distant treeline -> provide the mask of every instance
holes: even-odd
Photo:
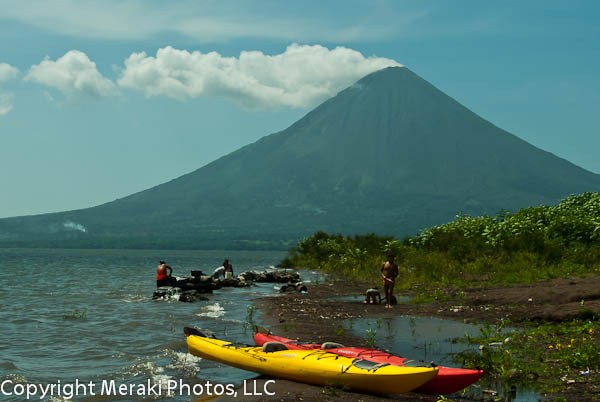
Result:
[[[401,240],[372,234],[349,237],[318,232],[310,237],[302,239],[297,246],[289,250],[289,256],[282,262],[282,266],[302,266],[340,273],[353,279],[379,281],[379,268],[389,252],[396,254],[401,273],[400,287],[409,287],[415,284],[459,286],[481,282],[494,283],[520,283],[590,272],[600,272],[600,193],[588,193],[566,197],[556,207],[541,206],[522,209],[515,213],[502,212],[494,216],[474,216],[460,215],[452,222],[421,231],[419,235]]]

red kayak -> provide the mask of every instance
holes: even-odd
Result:
[[[255,345],[262,346],[264,343],[273,341],[283,343],[290,349],[298,349],[302,350],[311,349],[325,349],[329,352],[343,356],[362,359],[378,363],[387,363],[392,365],[401,366],[410,365],[411,361],[405,358],[394,355],[387,352],[371,348],[345,347],[339,344],[329,342],[322,344],[310,344],[297,342],[291,339],[257,332],[254,336]],[[483,370],[478,370],[444,367],[440,365],[438,375],[431,380],[415,390],[417,392],[432,394],[452,394],[478,381],[483,376]]]

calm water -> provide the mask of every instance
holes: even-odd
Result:
[[[239,383],[256,375],[188,355],[182,329],[185,325],[211,329],[221,338],[252,344],[252,333],[244,324],[248,318],[248,307],[256,296],[277,295],[276,284],[266,284],[244,289],[227,288],[216,291],[206,302],[184,303],[176,301],[152,301],[151,296],[156,287],[155,268],[161,258],[174,268],[174,275],[187,275],[193,268],[210,272],[227,258],[232,262],[235,273],[250,270],[262,270],[279,262],[284,256],[284,252],[210,251],[67,250],[0,250],[0,271],[3,277],[0,289],[0,378],[2,382],[41,384],[88,382],[96,383],[95,393],[99,394],[101,381],[115,380],[116,384],[160,383],[166,388],[167,381],[175,379],[191,384],[207,380],[228,383]],[[22,400],[26,398],[0,396],[0,400]],[[186,397],[176,395],[169,400],[190,400]],[[161,395],[145,399],[162,399],[168,395]],[[143,398],[120,397],[125,400]],[[94,397],[85,400],[99,400]],[[116,397],[107,400],[120,400]]]
[[[374,341],[378,347],[389,350],[398,355],[427,363],[432,362],[451,367],[457,367],[453,362],[453,355],[469,349],[477,351],[480,346],[457,342],[454,339],[468,336],[477,337],[480,333],[480,326],[456,321],[429,317],[396,316],[390,319],[374,319],[370,318],[350,320],[346,321],[345,326],[355,334]],[[487,384],[481,381],[464,391],[464,396],[477,399],[494,399],[484,390],[492,390],[514,402],[533,402],[541,400],[540,396],[535,392],[520,387],[516,389],[516,393],[512,398],[508,398],[506,385],[500,384]],[[511,328],[506,328],[502,331],[508,333],[517,329]]]
[[[217,290],[206,302],[182,303],[175,300],[155,301],[150,299],[156,287],[155,268],[160,259],[166,260],[174,269],[174,276],[185,276],[194,268],[209,273],[227,257],[232,262],[235,273],[251,270],[264,270],[280,261],[285,252],[209,251],[72,250],[0,249],[0,270],[3,278],[0,290],[0,383],[10,381],[4,389],[14,391],[10,385],[49,384],[95,383],[95,393],[99,395],[102,382],[114,381],[115,385],[161,385],[162,394],[134,397],[80,396],[73,399],[86,401],[167,399],[177,401],[193,399],[182,394],[166,395],[168,381],[177,380],[190,385],[203,384],[207,381],[240,384],[244,380],[254,378],[255,374],[189,355],[182,331],[185,325],[213,330],[219,338],[252,344],[252,332],[247,323],[250,318],[260,324],[260,316],[252,310],[252,300],[257,297],[278,295],[279,284],[264,284],[244,289],[228,288]],[[368,328],[374,331],[377,345],[408,357],[447,363],[449,354],[459,351],[465,346],[449,342],[449,338],[479,332],[477,327],[444,320],[402,317],[390,321],[374,320],[354,320],[351,325],[355,333],[364,337]],[[323,279],[318,273],[304,271],[300,273],[306,283],[316,278]],[[21,401],[25,397],[0,395],[0,400]],[[522,393],[518,401],[536,400],[535,396]],[[45,400],[61,401],[66,399],[55,396]],[[31,399],[40,400],[40,388]]]

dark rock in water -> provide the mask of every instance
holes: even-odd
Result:
[[[295,283],[300,282],[300,277],[299,273],[295,272],[288,272],[282,271],[284,272],[275,271],[274,273],[273,271],[275,281],[280,283],[285,281]]]
[[[175,283],[176,284],[172,285],[182,289],[182,291],[194,290],[200,293],[212,293],[213,288],[212,283],[212,279],[209,277],[205,279],[201,277],[195,277],[191,277],[181,278],[177,278]]]
[[[300,278],[299,274],[295,272],[285,271],[266,271],[264,272],[249,271],[240,273],[237,277],[231,278],[213,279],[213,289],[218,289],[222,287],[243,287],[252,286],[254,282],[294,283],[299,282]]]
[[[181,294],[181,289],[177,287],[165,286],[157,289],[154,293],[152,297],[153,300],[158,300],[162,299],[166,300],[171,298],[179,294]]]
[[[209,300],[209,299],[198,292],[199,291],[193,290],[187,290],[189,291],[184,291],[181,295],[179,299],[179,301],[184,302],[189,302],[204,301]]]
[[[239,275],[251,274],[253,276],[251,280],[255,282],[267,282],[284,283],[288,282],[295,283],[300,281],[300,276],[297,272],[281,271],[268,271],[264,272],[258,272],[260,273],[252,272],[244,273]]]
[[[182,291],[180,287],[169,286],[157,288],[152,297],[153,300],[162,300],[177,299],[182,302],[187,302],[204,301],[209,299],[196,290],[190,290]]]
[[[288,282],[288,284],[280,287],[280,293],[292,292],[303,293],[307,293],[308,291],[307,287],[301,281],[295,282],[297,283]]]
[[[256,277],[257,277],[258,273],[250,271],[246,272],[244,272],[240,273],[237,277],[240,281],[241,280],[248,282],[253,282]]]
[[[240,273],[237,277],[227,278],[214,278],[209,276],[199,275],[194,275],[182,278],[169,277],[166,282],[171,286],[164,286],[157,289],[153,296],[153,299],[167,299],[179,294],[180,300],[187,302],[207,299],[199,294],[211,293],[215,290],[224,287],[248,287],[254,285],[255,282],[265,282],[288,283],[292,290],[301,291],[295,288],[296,284],[300,283],[300,275],[296,272],[282,270],[280,271],[252,272],[252,271]]]
[[[301,282],[300,281],[298,285],[297,283],[295,287],[298,293],[308,293],[308,290],[306,286]]]
[[[248,281],[243,277],[236,278],[229,278],[217,279],[213,280],[213,289],[216,289],[224,287],[248,287],[253,285],[253,281]]]

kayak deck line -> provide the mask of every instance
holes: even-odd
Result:
[[[200,331],[195,332],[185,329],[186,340],[190,354],[239,368],[278,378],[319,385],[334,385],[347,386],[353,389],[378,394],[394,394],[408,392],[422,385],[436,376],[439,370],[435,367],[404,367],[375,363],[362,359],[337,355],[324,350],[294,350],[280,343],[283,349],[272,351],[265,351],[262,347],[252,346],[240,346],[226,341],[205,337]]]
[[[321,344],[311,343],[304,343],[286,338],[272,335],[270,331],[257,331],[254,336],[255,343],[259,345],[269,342],[277,341],[282,343],[290,348],[296,350],[319,350],[330,353],[349,358],[362,359],[373,363],[388,364],[397,367],[422,367],[424,363],[392,354],[385,351],[373,348],[346,347],[342,345],[331,342],[326,342]],[[484,374],[483,370],[479,370],[456,368],[441,366],[437,366],[439,370],[438,374],[429,381],[415,389],[416,392],[431,394],[451,394],[461,390],[478,381]],[[432,366],[436,365],[432,362]]]

